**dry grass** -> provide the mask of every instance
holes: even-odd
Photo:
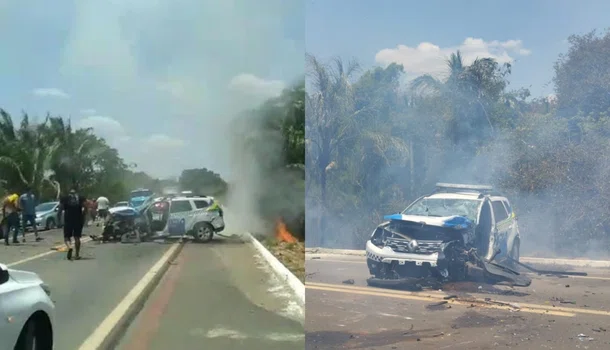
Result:
[[[262,242],[264,246],[298,278],[304,283],[305,281],[305,246],[304,242],[291,243],[281,242],[274,238],[267,238]]]

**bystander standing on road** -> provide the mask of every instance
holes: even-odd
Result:
[[[18,207],[19,203],[19,194],[13,193],[4,198],[2,208],[2,229],[4,236],[5,245],[9,245],[9,237],[11,230],[14,230],[13,237],[13,243],[18,243],[19,221]]]
[[[100,196],[96,201],[97,207],[97,211],[99,216],[102,221],[105,220],[108,213],[109,205],[109,199],[104,196]]]
[[[64,212],[64,241],[68,250],[67,255],[68,260],[72,260],[73,249],[71,243],[71,239],[74,238],[75,255],[73,259],[78,260],[81,258],[80,253],[81,243],[80,239],[82,235],[83,226],[86,219],[86,198],[77,193],[76,189],[72,189],[67,196],[63,197],[60,201],[60,207],[59,216]]]
[[[32,191],[30,187],[28,187],[25,192],[19,198],[19,205],[22,211],[22,220],[23,238],[23,242],[27,241],[26,240],[25,235],[25,231],[28,223],[31,225],[34,231],[36,241],[40,241],[41,239],[38,234],[36,220],[36,198]]]

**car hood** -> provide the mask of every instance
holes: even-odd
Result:
[[[136,210],[136,209],[130,206],[118,206],[116,207],[111,208],[107,211],[111,214],[118,212],[125,211],[131,211],[135,212]]]
[[[427,216],[412,215],[396,214],[384,216],[384,220],[409,222],[427,225],[430,226],[444,227],[463,228],[468,227],[473,225],[472,221],[466,217],[457,215],[441,217]]]
[[[10,277],[14,280],[19,283],[34,284],[41,284],[44,282],[40,278],[37,273],[27,271],[12,269],[8,268],[5,264],[0,264],[3,270],[8,270]]]
[[[49,214],[53,212],[53,210],[48,210],[50,211],[38,211],[35,213],[37,217],[38,216],[44,216]]]

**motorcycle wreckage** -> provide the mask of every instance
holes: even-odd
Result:
[[[144,210],[140,211],[131,207],[119,207],[110,209],[107,218],[103,225],[102,236],[100,237],[90,237],[94,240],[98,240],[102,242],[120,241],[123,242],[137,242],[142,241],[150,236],[150,226],[149,221],[144,213]]]

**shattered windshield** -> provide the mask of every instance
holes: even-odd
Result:
[[[435,198],[424,198],[403,211],[403,214],[407,215],[428,216],[432,216],[441,217],[457,215],[465,216],[474,222],[476,222],[479,207],[481,203],[481,200],[459,199]]]

